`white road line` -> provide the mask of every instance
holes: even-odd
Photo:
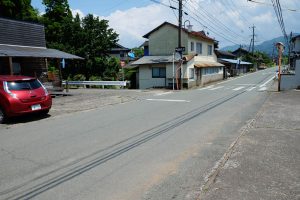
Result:
[[[215,90],[225,87],[223,86],[219,86],[217,87],[211,88],[208,90]]]
[[[245,87],[238,87],[232,90],[237,91],[243,89]]]
[[[156,101],[171,102],[191,102],[186,100],[181,100],[169,99],[145,99],[148,101]]]
[[[214,85],[212,85],[198,89],[199,91],[209,89],[214,87]]]
[[[257,91],[263,91],[267,90],[267,87],[262,87]]]
[[[247,90],[247,91],[251,91],[257,87],[252,87],[248,89]]]
[[[164,93],[159,93],[154,96],[161,96],[173,93],[174,92],[162,92]]]
[[[273,81],[274,77],[271,77],[271,78],[261,85],[258,87],[265,87],[267,83],[269,83],[272,79]]]
[[[235,85],[248,86],[253,86],[257,84],[235,84]]]

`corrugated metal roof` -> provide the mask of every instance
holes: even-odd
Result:
[[[199,61],[195,63],[194,66],[198,68],[213,67],[220,67],[224,66],[223,64],[216,62]]]
[[[238,60],[230,59],[221,59],[219,60],[223,61],[233,64],[237,64],[238,62]],[[242,61],[241,60],[239,64],[247,65],[251,65],[253,63]]]
[[[132,63],[130,64],[133,65],[139,65],[148,64],[165,63],[169,63],[173,62],[173,56],[145,56],[139,59],[140,60],[135,61]]]
[[[67,53],[57,50],[53,49],[49,49],[41,47],[28,47],[24,46],[4,45],[0,45],[0,57],[26,57],[45,58],[55,58],[74,59],[83,59],[81,57]]]

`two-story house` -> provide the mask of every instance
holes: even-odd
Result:
[[[109,51],[108,54],[109,56],[117,58],[121,60],[127,60],[131,58],[128,55],[129,52],[131,52],[131,49],[125,47],[121,45],[116,43]]]
[[[209,37],[203,32],[190,31],[182,28],[182,40],[181,42],[185,49],[183,53],[183,61],[181,66],[179,66],[179,62],[176,58],[174,62],[173,56],[175,49],[178,45],[178,26],[167,22],[165,22],[142,37],[148,39],[147,46],[147,55],[132,63],[130,67],[138,67],[138,72],[137,81],[140,89],[159,87],[165,88],[173,86],[175,76],[178,79],[179,70],[181,73],[181,77],[179,74],[179,78],[182,83],[184,88],[190,88],[196,86],[200,86],[215,81],[223,79],[223,64],[217,62],[217,58],[214,51],[214,47],[217,42],[213,38]]]

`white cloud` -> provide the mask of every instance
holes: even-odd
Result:
[[[176,19],[172,12],[169,8],[156,4],[152,4],[145,7],[139,8],[132,8],[128,10],[124,11],[116,11],[112,13],[107,17],[101,17],[109,20],[110,25],[119,35],[120,43],[128,47],[132,47],[141,45],[145,40],[145,38],[141,37],[165,21],[168,21],[172,23],[176,23]]]
[[[249,44],[250,42],[252,31],[249,27],[255,25],[256,27],[257,41],[263,42],[264,41],[282,35],[279,25],[272,6],[265,6],[243,1],[237,1],[233,0],[229,1],[221,0],[192,0],[185,4],[184,9],[189,15],[188,16],[184,15],[184,20],[189,19],[193,25],[193,30],[200,30],[205,29],[206,32],[210,32],[210,36],[215,38],[220,41],[220,46],[232,45],[232,43],[219,36],[222,35],[238,43]],[[109,25],[119,34],[119,43],[129,48],[138,46],[146,40],[142,36],[150,31],[165,21],[177,24],[177,19],[173,12],[170,8],[154,3],[147,6],[136,8],[136,7],[121,11],[117,10],[113,12],[108,16],[100,16],[101,19],[105,19],[109,21]],[[283,17],[285,22],[287,34],[291,31],[300,32],[300,24],[297,19],[300,17],[300,13],[298,12],[283,11]],[[287,0],[282,3],[282,7],[296,7],[292,0]],[[199,12],[195,12],[195,10],[203,10],[211,15],[209,20],[204,18]],[[196,17],[193,13],[197,13],[199,20],[206,26],[203,26],[198,22],[192,19],[191,16]],[[74,9],[71,13],[79,13],[80,17],[84,16],[83,12],[78,9]],[[162,0],[163,3],[169,5],[169,0]],[[230,31],[224,29],[223,23]],[[173,6],[177,7],[176,3],[172,2]],[[242,37],[235,37],[235,35],[242,35]],[[204,27],[210,27],[210,30]],[[177,11],[175,11],[177,16]]]
[[[74,18],[78,13],[79,15],[79,17],[82,18],[85,16],[83,12],[79,9],[71,9],[71,11]]]

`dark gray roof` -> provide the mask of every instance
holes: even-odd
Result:
[[[172,63],[173,61],[173,56],[171,55],[169,56],[145,56],[131,63],[131,65],[141,65],[148,64],[165,63]]]
[[[13,20],[4,18],[0,18],[0,44],[5,44],[14,45],[25,46],[46,47],[45,33],[43,25],[34,23],[30,23],[22,21]]]
[[[215,50],[215,52],[217,55],[218,56],[225,56],[234,57],[237,56],[227,51],[217,50]]]
[[[57,50],[53,49],[49,49],[41,47],[27,47],[23,46],[5,45],[0,45],[0,57],[27,57],[46,58],[55,58],[74,59],[83,59],[81,57],[67,53]]]

